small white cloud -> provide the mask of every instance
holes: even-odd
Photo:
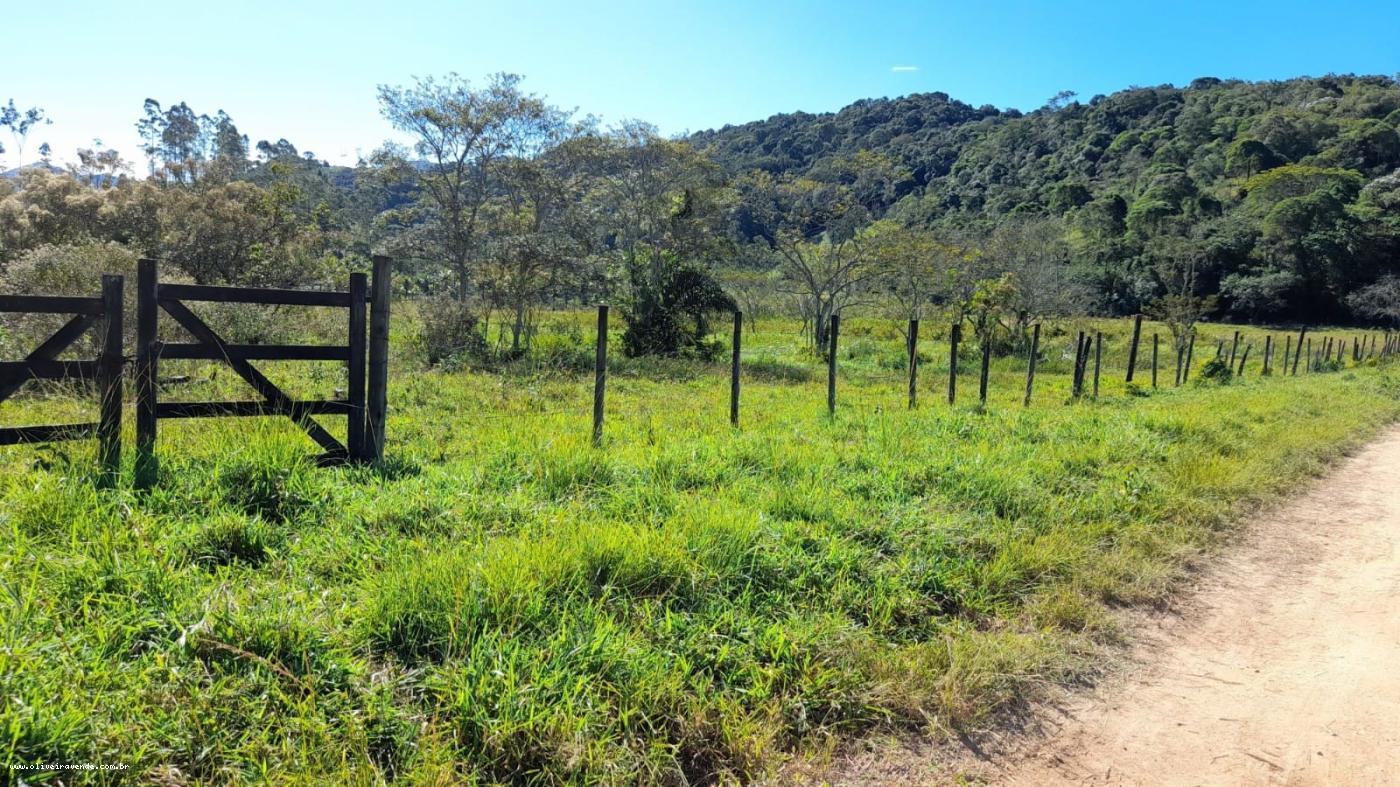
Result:
[[[918,66],[908,65],[897,65],[892,67],[891,66],[891,71],[896,73],[907,72],[916,72],[919,70]]]

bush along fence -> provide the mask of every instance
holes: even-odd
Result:
[[[136,413],[135,483],[139,489],[153,485],[157,475],[156,439],[159,420],[173,418],[276,416],[291,418],[321,448],[320,463],[380,461],[384,455],[387,403],[390,259],[374,257],[372,276],[351,274],[347,291],[313,291],[160,283],[155,260],[141,260],[138,266],[135,363]],[[97,436],[104,479],[113,480],[119,472],[121,452],[122,370],[122,276],[104,276],[101,297],[0,296],[0,312],[71,313],[77,315],[20,362],[0,363],[0,402],[11,395],[28,379],[97,378],[101,392],[100,419],[97,423],[0,429],[0,444],[32,443]],[[246,345],[229,343],[185,304],[189,302],[333,307],[347,310],[347,342],[343,345]],[[215,360],[225,363],[260,396],[257,400],[217,402],[160,402],[158,369],[161,360]],[[344,399],[295,401],[250,363],[259,360],[344,362],[348,371],[348,391]],[[94,361],[57,361],[57,357],[99,319],[104,325],[103,353]],[[161,310],[195,340],[190,343],[164,343],[157,338]],[[346,439],[343,444],[313,419],[319,415],[339,415],[347,418]]]
[[[1359,363],[1372,358],[1387,360],[1400,351],[1400,334],[1385,333],[1378,348],[1376,335],[1370,333],[1337,343],[1330,337],[1314,352],[1306,328],[1302,328],[1295,343],[1291,334],[1285,337],[1282,360],[1275,370],[1275,354],[1280,346],[1272,334],[1266,334],[1260,357],[1260,375],[1297,376],[1301,357],[1308,356],[1303,372],[1322,371],[1343,366],[1346,347],[1350,346],[1352,362]],[[1070,398],[1082,399],[1088,385],[1091,399],[1099,397],[1103,367],[1103,333],[1079,331],[1074,340]],[[601,446],[604,434],[604,402],[606,386],[608,306],[599,306],[596,340],[592,443]],[[822,361],[826,367],[826,408],[829,416],[836,413],[841,316],[831,315]],[[731,345],[729,415],[731,426],[740,426],[741,360],[743,313],[735,310]],[[919,341],[920,320],[910,319],[906,334],[908,409],[918,407]],[[1223,341],[1217,345],[1217,357],[1231,377],[1243,377],[1255,344],[1248,342],[1240,346],[1245,335],[1235,330],[1228,354]],[[1023,404],[1027,408],[1032,402],[1041,347],[1041,324],[1031,325]],[[949,405],[956,404],[961,324],[953,323],[949,330],[947,398]],[[1124,382],[1132,386],[1140,369],[1143,315],[1134,316]],[[1173,384],[1178,387],[1188,382],[1194,356],[1195,332],[1175,352]],[[1150,387],[1159,388],[1162,336],[1154,331],[1150,337]],[[979,380],[979,405],[985,406],[988,394],[991,346],[983,341]]]

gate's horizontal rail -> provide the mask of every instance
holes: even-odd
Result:
[[[103,301],[99,298],[56,296],[18,295],[0,295],[0,313],[40,313],[63,314],[99,315],[103,312]]]
[[[349,307],[351,297],[345,292],[253,288],[226,286],[174,284],[159,284],[157,298],[162,301],[175,300],[273,305],[289,305]]]
[[[90,438],[96,436],[98,431],[98,423],[72,424],[0,428],[0,446],[30,443],[52,442]]]
[[[268,402],[246,401],[211,402],[159,402],[156,406],[157,418],[257,417],[262,416],[286,416],[297,420],[314,415],[344,415],[352,413],[355,408],[350,402],[342,400],[304,401],[292,402],[287,405],[279,405]]]
[[[98,376],[100,364],[96,360],[58,360],[36,359],[32,360],[0,362],[0,385],[31,379],[90,379]]]
[[[173,343],[160,345],[159,354],[162,359],[177,360],[205,360],[222,361],[235,359],[242,360],[332,361],[349,361],[350,351],[349,346],[283,345],[224,345],[220,347],[199,343]]]

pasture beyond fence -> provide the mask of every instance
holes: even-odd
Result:
[[[156,438],[160,419],[277,416],[289,418],[321,448],[320,463],[379,461],[383,459],[387,408],[388,350],[390,303],[390,259],[374,257],[371,279],[362,273],[351,274],[346,291],[326,291],[215,286],[160,282],[155,260],[140,260],[138,269],[134,371],[136,394],[136,487],[152,486],[157,474]],[[123,391],[122,312],[123,276],[104,276],[100,297],[17,295],[0,296],[0,313],[70,313],[76,315],[20,362],[0,362],[0,402],[14,394],[27,380],[98,380],[101,418],[95,423],[0,428],[0,444],[39,443],[97,437],[104,479],[114,480],[120,471]],[[345,345],[235,344],[227,341],[185,302],[345,308],[348,315]],[[259,400],[171,402],[160,400],[160,360],[214,360],[227,365],[255,391]],[[259,361],[338,361],[347,366],[347,390],[343,399],[295,401],[251,363]],[[57,361],[58,357],[98,320],[103,324],[103,350],[96,360]],[[159,315],[162,310],[195,340],[189,343],[167,343],[158,339]],[[313,418],[327,414],[346,417],[346,439],[343,444]]]
[[[1296,351],[1291,335],[1286,337],[1281,376],[1297,376],[1300,359],[1306,354],[1309,360],[1302,368],[1304,372],[1321,371],[1329,365],[1343,366],[1348,346],[1353,363],[1358,364],[1369,359],[1388,360],[1400,349],[1400,334],[1384,333],[1378,349],[1376,333],[1366,331],[1350,340],[1328,337],[1314,354],[1310,338],[1304,353],[1305,327],[1299,333]],[[1071,384],[1071,400],[1084,399],[1086,386],[1090,386],[1089,398],[1098,399],[1104,370],[1104,337],[1101,331],[1091,332],[1079,330],[1075,339]],[[607,362],[607,306],[599,306],[596,341],[592,444],[602,444]],[[819,348],[826,371],[826,408],[829,415],[837,413],[841,316],[831,315],[826,348]],[[739,427],[743,313],[734,311],[731,346],[729,415],[731,426]],[[918,407],[919,340],[920,319],[908,320],[905,344],[909,410]],[[1041,323],[1029,326],[1030,332],[1022,407],[1031,406],[1041,351]],[[956,405],[962,325],[954,322],[948,330],[947,404]],[[1241,331],[1236,331],[1231,352],[1225,361],[1223,343],[1217,353],[1230,377],[1243,377],[1254,345],[1247,342],[1240,352]],[[1124,382],[1131,387],[1141,368],[1140,355],[1143,336],[1143,315],[1134,315]],[[1184,347],[1176,346],[1174,387],[1189,382],[1195,344],[1194,328]],[[992,343],[981,340],[978,397],[979,407],[988,404]],[[1158,388],[1161,359],[1161,334],[1152,331],[1149,366],[1151,388]],[[1278,345],[1272,334],[1265,334],[1260,373],[1266,377],[1274,374],[1273,355]]]
[[[351,274],[346,291],[247,288],[160,282],[155,260],[141,260],[138,270],[134,370],[136,397],[136,486],[147,487],[154,483],[158,465],[155,448],[160,419],[269,416],[287,417],[320,447],[319,463],[382,461],[386,437],[390,299],[390,259],[375,256],[371,275]],[[103,276],[101,295],[89,297],[0,295],[0,313],[65,313],[75,315],[21,361],[0,362],[0,402],[13,395],[29,379],[96,379],[100,393],[98,422],[0,428],[0,445],[97,438],[103,479],[109,483],[120,474],[123,385],[122,310],[123,277]],[[185,302],[324,307],[346,309],[346,344],[238,344],[229,342],[187,306]],[[1354,364],[1391,359],[1400,348],[1400,334],[1367,332],[1348,340],[1326,335],[1315,347],[1306,327],[1283,335],[1281,364],[1274,359],[1281,345],[1272,333],[1266,333],[1258,358],[1260,376],[1288,376],[1344,366],[1348,355]],[[159,369],[162,360],[212,360],[227,364],[260,398],[236,401],[161,401]],[[334,361],[347,365],[347,387],[343,398],[296,401],[254,366],[253,361]],[[1104,372],[1104,333],[1080,330],[1073,336],[1070,399],[1098,398]],[[607,381],[609,306],[598,306],[593,370],[592,445],[603,445]],[[1244,377],[1255,344],[1236,329],[1227,349],[1225,339],[1217,342],[1215,360],[1201,371],[1216,377]],[[744,314],[733,312],[729,377],[729,422],[739,428]],[[841,316],[832,315],[821,356],[826,369],[826,409],[830,416],[837,411]],[[907,408],[919,407],[920,320],[911,319],[905,333],[905,371],[896,376],[908,387]],[[1022,407],[1031,406],[1042,352],[1042,324],[1029,325]],[[947,403],[956,405],[962,325],[954,322],[947,331]],[[100,321],[103,339],[101,354],[92,360],[57,360],[78,338]],[[1143,316],[1134,316],[1123,381],[1131,388],[1142,369]],[[1174,387],[1190,382],[1196,339],[1194,329],[1184,343],[1173,341]],[[978,405],[986,406],[990,387],[991,341],[979,341]],[[189,343],[170,343],[159,340],[159,318],[162,311],[195,340]],[[1151,389],[1159,386],[1162,335],[1153,331],[1148,361]],[[346,440],[342,443],[314,419],[326,415],[346,417]]]

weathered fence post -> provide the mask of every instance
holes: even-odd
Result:
[[[1285,351],[1282,365],[1280,367],[1282,375],[1288,375],[1290,358],[1292,351],[1292,336],[1286,336],[1286,340]]]
[[[981,341],[982,348],[979,389],[979,404],[985,406],[987,399],[988,388],[989,368],[991,356],[991,345],[990,336],[984,336]]]
[[[103,275],[102,280],[102,295],[104,319],[103,347],[99,361],[100,414],[97,434],[99,442],[99,456],[103,485],[112,485],[119,476],[121,460],[121,421],[123,402],[123,276]]]
[[[1041,327],[1038,322],[1033,328],[1032,340],[1030,347],[1030,353],[1028,361],[1028,367],[1023,406],[1027,407],[1030,405],[1036,368],[1038,351],[1038,345]]]
[[[839,315],[833,314],[830,319],[830,326],[828,338],[828,372],[827,401],[829,414],[834,416],[836,405],[836,397],[838,350],[838,343],[840,319]]]
[[[741,350],[743,315],[741,311],[735,310],[733,317],[733,326],[731,356],[730,383],[730,418],[731,426],[738,428],[740,413],[740,392]]]
[[[1312,337],[1308,337],[1306,341],[1307,343],[1307,356],[1309,359],[1309,363],[1305,367],[1305,372],[1311,373],[1314,369],[1315,363],[1315,359],[1312,348]]]
[[[1274,347],[1271,334],[1266,334],[1262,367],[1261,376],[1268,376],[1270,373],[1271,358]]]
[[[828,336],[828,374],[827,397],[828,411],[830,415],[835,415],[839,334],[840,316],[834,313],[830,318]]]
[[[917,402],[918,343],[919,319],[912,319],[909,321],[908,336],[908,409],[915,409]]]
[[[1175,363],[1175,370],[1174,387],[1179,387],[1182,382],[1182,377],[1184,357],[1184,348],[1179,345],[1179,342],[1174,335],[1174,342],[1176,354]]]
[[[1156,331],[1152,335],[1153,340],[1152,355],[1152,386],[1154,389],[1158,387],[1158,368],[1159,346],[1159,335]]]
[[[1304,347],[1304,339],[1307,330],[1304,326],[1300,331],[1294,352],[1291,368],[1290,372],[1292,376],[1296,376],[1300,357],[1302,356]]]
[[[948,387],[948,403],[951,405],[955,404],[958,357],[958,347],[961,336],[961,323],[952,325],[950,336],[950,357]]]
[[[1237,330],[1234,333],[1232,341],[1231,350],[1228,359],[1228,368],[1234,368],[1237,352],[1241,337],[1241,332]]]
[[[1072,377],[1072,397],[1077,398],[1082,395],[1084,369],[1086,362],[1085,331],[1079,330],[1075,342],[1075,353]]]
[[[597,319],[595,353],[595,379],[593,403],[593,416],[592,445],[596,447],[601,445],[603,434],[607,360],[607,346],[609,305],[598,305],[597,310]]]
[[[1133,333],[1130,345],[1126,377],[1125,381],[1131,383],[1134,378],[1136,364],[1143,318],[1141,314],[1137,314],[1134,319]]]
[[[1099,366],[1103,360],[1103,333],[1096,329],[1093,333],[1093,398],[1099,399]]]
[[[1195,336],[1193,327],[1193,332],[1189,338],[1186,355],[1185,364],[1183,368],[1182,381],[1184,383],[1189,381],[1189,377],[1194,351],[1194,344]]]
[[[137,397],[136,416],[135,486],[139,489],[148,489],[155,484],[158,470],[155,452],[157,424],[157,371],[158,357],[155,346],[158,312],[157,294],[158,284],[156,261],[142,258],[138,264],[137,299],[137,338],[135,380]]]
[[[349,461],[358,462],[371,458],[367,449],[368,427],[366,377],[368,322],[367,318],[368,280],[364,273],[353,273],[349,279],[348,350],[347,398],[350,408],[347,423],[347,450]]]
[[[367,447],[369,458],[376,462],[383,460],[386,442],[387,400],[389,349],[391,277],[391,258],[377,255],[373,257],[370,284],[370,301],[367,388]]]
[[[1242,378],[1249,353],[1252,348],[1252,343],[1247,343],[1240,360],[1236,375]]]

